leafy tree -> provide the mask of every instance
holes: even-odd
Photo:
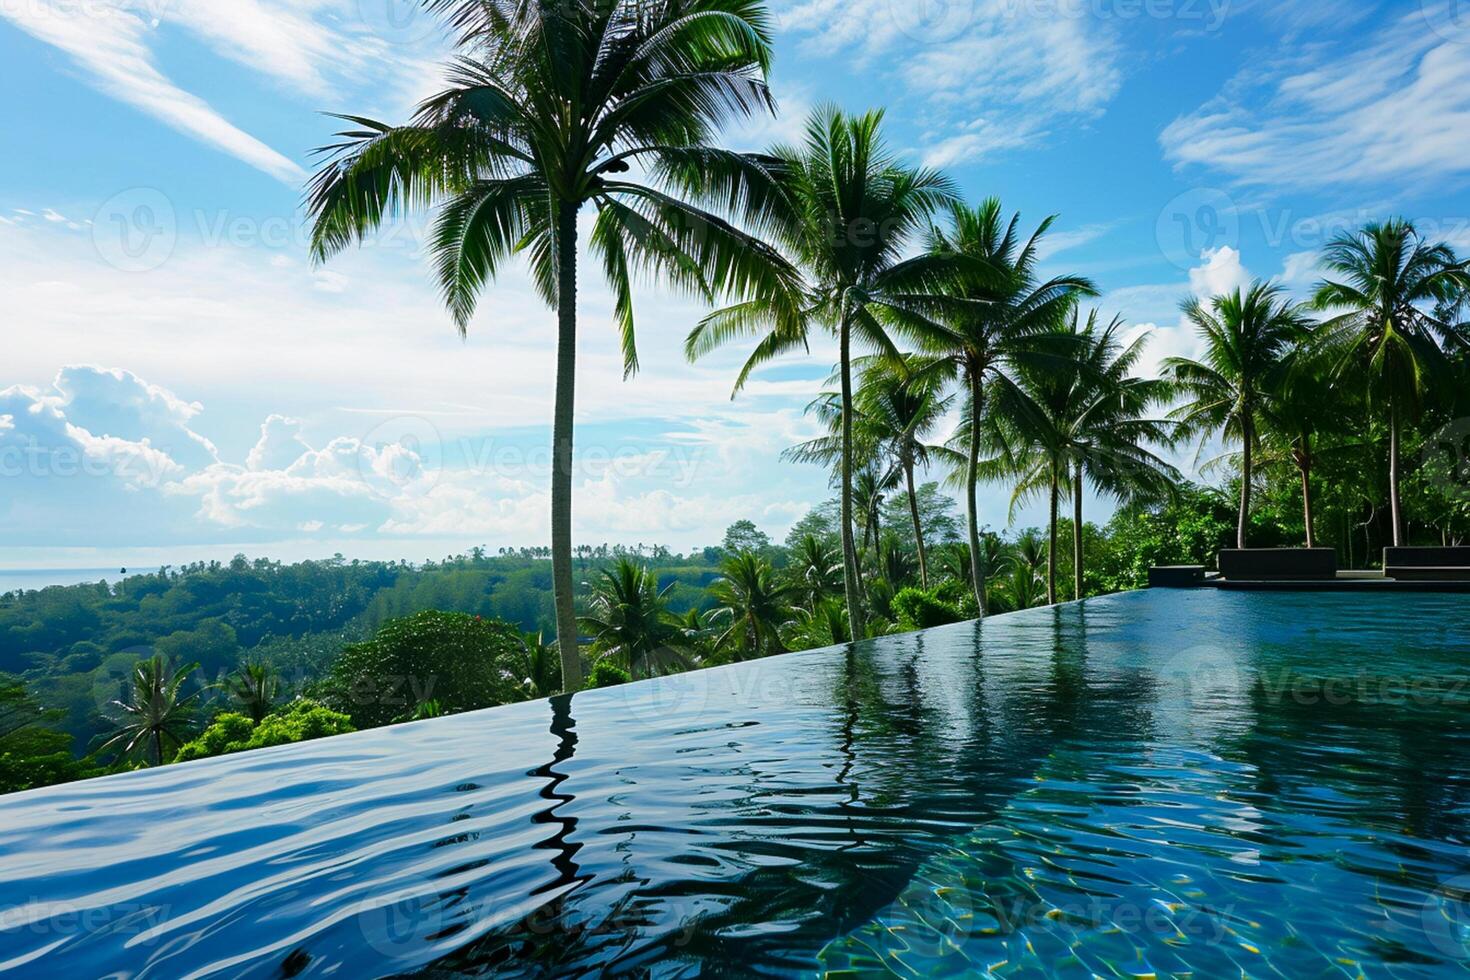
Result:
[[[1205,348],[1202,360],[1172,357],[1165,361],[1166,375],[1186,400],[1170,416],[1180,423],[1180,435],[1208,437],[1221,432],[1227,441],[1241,444],[1241,483],[1236,546],[1245,549],[1249,522],[1254,456],[1269,393],[1280,384],[1288,353],[1305,338],[1308,327],[1300,308],[1283,298],[1280,288],[1256,280],[1247,291],[1237,290],[1214,298],[1208,305],[1196,299],[1184,304],[1184,312],[1201,337]]]
[[[785,652],[779,631],[794,613],[790,602],[795,590],[791,585],[780,580],[768,561],[749,551],[730,556],[722,565],[722,576],[708,590],[717,605],[711,616],[721,624],[727,624],[714,643],[716,651],[729,654],[740,661]]]
[[[726,531],[722,545],[726,554],[733,554],[743,551],[763,553],[771,547],[771,538],[750,520],[740,520],[731,525]]]
[[[1441,341],[1468,342],[1462,326],[1437,316],[1447,307],[1457,308],[1470,288],[1470,272],[1447,245],[1427,243],[1411,223],[1397,218],[1336,237],[1326,247],[1321,264],[1330,278],[1320,284],[1313,299],[1317,309],[1340,312],[1322,326],[1320,341],[1333,353],[1338,383],[1354,376],[1365,377],[1370,398],[1387,412],[1389,431],[1389,491],[1393,545],[1402,544],[1404,527],[1401,484],[1401,447],[1404,422],[1418,418],[1428,391],[1451,382],[1450,363],[1441,346]]]
[[[784,353],[807,346],[812,324],[832,329],[838,335],[843,422],[840,485],[840,531],[844,561],[844,583],[850,623],[856,635],[864,635],[857,550],[854,538],[853,469],[853,343],[855,339],[897,359],[898,355],[887,324],[907,325],[925,319],[936,299],[933,292],[955,264],[937,255],[904,256],[912,235],[935,209],[954,200],[951,182],[936,170],[906,168],[889,152],[881,135],[882,112],[851,116],[833,107],[822,107],[808,120],[803,147],[776,147],[771,153],[781,161],[786,210],[770,229],[806,276],[799,291],[777,288],[711,314],[690,333],[685,350],[693,360],[736,338],[760,338],[735,383],[738,392],[754,369]]]
[[[348,715],[357,728],[379,727],[409,717],[424,701],[438,701],[447,713],[459,713],[524,700],[522,665],[524,650],[519,631],[505,622],[466,614],[429,611],[386,623],[370,641],[346,645],[335,663],[325,692],[327,705]]]
[[[925,350],[943,358],[962,381],[969,425],[965,427],[964,481],[971,577],[980,617],[987,613],[985,587],[987,577],[978,516],[978,490],[982,428],[977,422],[986,416],[986,390],[1014,387],[1009,373],[1024,363],[1039,368],[1065,366],[1066,359],[1032,342],[1031,338],[1056,326],[1080,297],[1097,293],[1090,280],[1077,276],[1061,276],[1042,282],[1037,271],[1041,242],[1056,216],[1048,217],[1023,243],[1018,232],[1019,214],[1005,220],[999,199],[990,198],[973,208],[958,204],[951,206],[950,229],[933,229],[929,248],[937,254],[958,253],[983,263],[984,271],[977,269],[957,279],[956,295],[971,302],[946,318],[943,329],[926,338]]]
[[[27,691],[23,682],[0,674],[0,738],[5,738],[21,730],[37,724],[45,719],[46,713],[39,702]]]
[[[709,296],[726,291],[740,298],[770,287],[775,255],[714,214],[700,209],[701,202],[730,209],[759,227],[776,193],[768,159],[713,148],[709,140],[729,119],[774,110],[764,77],[771,57],[766,10],[757,0],[608,0],[602,3],[506,4],[467,0],[427,0],[459,30],[458,56],[449,70],[449,87],[425,101],[409,124],[396,127],[353,115],[309,189],[313,256],[320,261],[366,238],[386,219],[408,208],[438,206],[430,247],[446,303],[461,331],[467,330],[481,292],[513,253],[525,253],[540,294],[558,313],[558,375],[554,409],[551,554],[563,683],[568,691],[581,686],[570,533],[575,365],[578,213],[590,203],[597,215],[589,241],[613,290],[626,375],[637,370],[631,278],[637,269],[660,273],[673,284]]]
[[[795,551],[799,543],[807,536],[814,536],[825,546],[840,552],[841,548],[840,535],[837,528],[840,512],[840,501],[834,499],[825,502],[813,508],[793,525],[786,538],[784,544],[788,551]],[[841,573],[840,556],[839,558],[839,577]]]
[[[111,706],[120,713],[120,719],[111,738],[100,748],[103,753],[116,748],[124,758],[137,758],[145,764],[163,765],[186,740],[195,722],[200,691],[185,694],[183,688],[199,665],[194,662],[172,670],[161,655],[137,661],[130,675],[130,692],[125,699],[113,701]]]
[[[645,676],[666,671],[686,663],[682,629],[667,607],[668,588],[660,590],[656,575],[644,566],[627,559],[620,559],[612,568],[604,570],[591,589],[590,612],[580,620],[593,638],[596,654],[619,664],[635,676]]]

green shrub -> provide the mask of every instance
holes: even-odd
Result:
[[[963,616],[957,605],[943,601],[937,594],[937,589],[926,590],[910,587],[902,590],[893,597],[892,606],[898,625],[906,631],[925,629],[962,621]]]
[[[188,761],[267,747],[296,743],[355,731],[349,716],[330,709],[315,701],[302,699],[266,717],[257,726],[245,715],[231,712],[221,713],[200,736],[180,749],[175,761]]]
[[[591,688],[605,688],[628,683],[632,680],[629,672],[608,660],[600,660],[594,666],[589,676],[587,686]]]
[[[347,713],[358,728],[376,727],[412,718],[424,702],[437,702],[442,713],[453,714],[524,700],[525,652],[519,629],[503,621],[465,614],[428,611],[386,623],[370,641],[346,646],[334,664],[329,689],[330,705]]]

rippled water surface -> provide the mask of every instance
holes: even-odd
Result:
[[[0,799],[0,972],[49,977],[308,976],[634,974],[950,975],[979,971],[1036,976],[1358,977],[1470,976],[1470,601],[1455,595],[1232,594],[1205,591],[1140,593],[617,688]]]

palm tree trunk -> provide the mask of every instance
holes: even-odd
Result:
[[[1073,517],[1074,529],[1073,534],[1074,556],[1074,599],[1083,599],[1084,581],[1083,503],[1083,470],[1081,462],[1077,464],[1073,490]]]
[[[1253,426],[1248,418],[1243,424],[1242,487],[1241,487],[1237,534],[1237,548],[1245,549],[1246,545],[1251,493],[1251,484],[1253,472]]]
[[[1299,469],[1302,487],[1306,544],[1307,548],[1315,548],[1315,543],[1312,494],[1310,474],[1311,464],[1309,458],[1303,458],[1299,464]]]
[[[576,271],[577,205],[561,201],[558,205],[556,236],[558,275],[558,350],[553,432],[553,465],[551,499],[553,585],[563,692],[576,692],[582,687],[582,672],[575,607],[572,554],[572,482],[576,349]]]
[[[840,328],[840,337],[842,421],[841,470],[841,534],[844,563],[844,588],[851,632],[854,640],[864,639],[866,635],[858,576],[858,564],[854,535],[853,492],[852,480],[853,400],[851,369],[851,327],[850,316],[844,299]]]
[[[915,487],[913,465],[911,461],[906,461],[904,465],[910,513],[916,540],[917,553],[922,587],[927,589],[929,584],[926,549],[923,537],[922,528]]]
[[[979,534],[977,488],[981,432],[980,421],[983,410],[983,391],[981,371],[974,365],[969,365],[966,369],[971,390],[971,425],[966,474],[966,508],[972,582],[976,597],[979,618],[983,619],[987,615],[986,594],[986,579],[987,573]]]
[[[154,744],[155,766],[161,767],[163,764],[162,729],[155,728],[152,734]]]
[[[1049,543],[1047,592],[1049,605],[1055,605],[1057,601],[1057,568],[1058,546],[1059,496],[1059,476],[1057,464],[1053,463],[1051,468],[1049,494]]]
[[[1395,548],[1402,545],[1402,528],[1400,482],[1400,422],[1397,404],[1390,402],[1390,458],[1389,462],[1390,504],[1392,527],[1392,541]]]

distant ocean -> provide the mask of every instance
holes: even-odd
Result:
[[[96,582],[102,580],[111,582],[137,574],[150,574],[158,571],[158,567],[133,567],[129,566],[124,576],[119,567],[103,568],[33,569],[0,570],[0,594],[18,590],[34,590],[56,585],[71,585]]]

